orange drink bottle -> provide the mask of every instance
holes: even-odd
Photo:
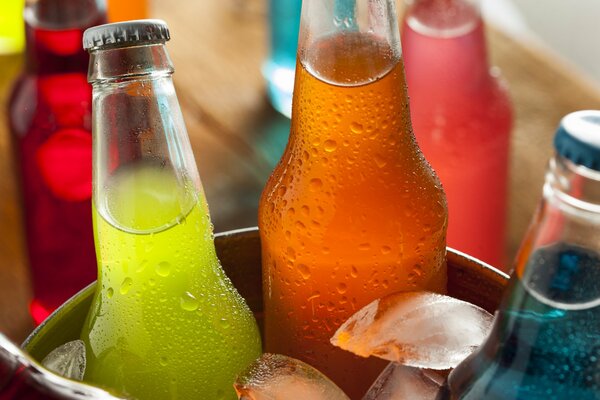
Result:
[[[318,368],[338,384],[352,398],[360,398],[381,370],[381,362],[359,358],[332,346],[328,341],[337,328],[352,314],[373,300],[393,292],[423,289],[444,292],[446,288],[445,242],[447,222],[446,199],[438,178],[419,150],[412,131],[394,0],[303,0],[290,138],[286,150],[264,189],[259,208],[259,223],[262,244],[266,350],[296,357]]]

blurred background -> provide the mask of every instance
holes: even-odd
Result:
[[[218,2],[191,0],[149,0],[147,16],[166,20],[170,27],[172,39],[168,47],[176,69],[174,79],[209,204],[216,232],[256,225],[256,211],[261,190],[286,145],[290,124],[289,119],[274,110],[267,99],[265,82],[261,69],[269,53],[268,0],[227,0]],[[484,0],[483,5],[491,63],[499,67],[508,85],[514,108],[514,124],[511,142],[508,225],[503,268],[508,270],[540,196],[546,162],[552,153],[551,140],[560,118],[571,111],[600,107],[600,26],[597,22],[600,6],[598,0],[578,0],[576,4],[562,0],[545,0],[542,6],[538,0]],[[24,237],[22,198],[19,189],[19,175],[15,167],[14,151],[6,112],[12,87],[24,66],[23,46],[18,42],[0,57],[0,233],[0,330],[17,342],[22,340],[34,326],[27,309],[31,298]],[[0,26],[6,26],[5,18],[15,18],[0,4]],[[399,1],[399,13],[404,5]]]

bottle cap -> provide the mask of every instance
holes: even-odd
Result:
[[[600,171],[600,110],[585,110],[571,113],[565,116],[562,120],[556,132],[554,140],[554,145],[558,154],[570,160],[576,164]]]
[[[145,19],[106,24],[93,27],[86,30],[83,36],[83,48],[86,50],[95,50],[108,47],[115,47],[128,46],[136,44],[163,43],[170,39],[170,35],[168,27],[164,21],[156,19]]]

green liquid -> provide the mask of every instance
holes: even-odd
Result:
[[[194,185],[179,182],[171,172],[148,165],[119,172],[111,181],[103,194],[106,203],[94,204],[93,213],[99,269],[98,288],[81,336],[88,346],[86,381],[113,388],[139,399],[236,399],[232,385],[238,373],[261,354],[261,347],[258,329],[250,310],[224,273],[216,256],[208,211],[203,195],[195,192]]]

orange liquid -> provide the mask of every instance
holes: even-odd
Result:
[[[262,241],[266,347],[268,351],[296,357],[318,368],[338,384],[352,398],[361,398],[385,364],[378,360],[360,358],[334,347],[328,341],[339,326],[357,310],[374,300],[390,293],[427,288],[439,292],[446,290],[445,239],[447,220],[446,200],[438,179],[422,155],[412,134],[402,61],[394,57],[388,45],[367,34],[345,33],[321,40],[308,52],[318,63],[310,66],[322,79],[317,78],[300,63],[297,68],[290,139],[282,159],[266,185],[259,208],[259,223]],[[375,71],[380,78],[367,83]]]
[[[116,22],[148,18],[148,0],[108,0],[108,6],[107,13],[109,22]]]

